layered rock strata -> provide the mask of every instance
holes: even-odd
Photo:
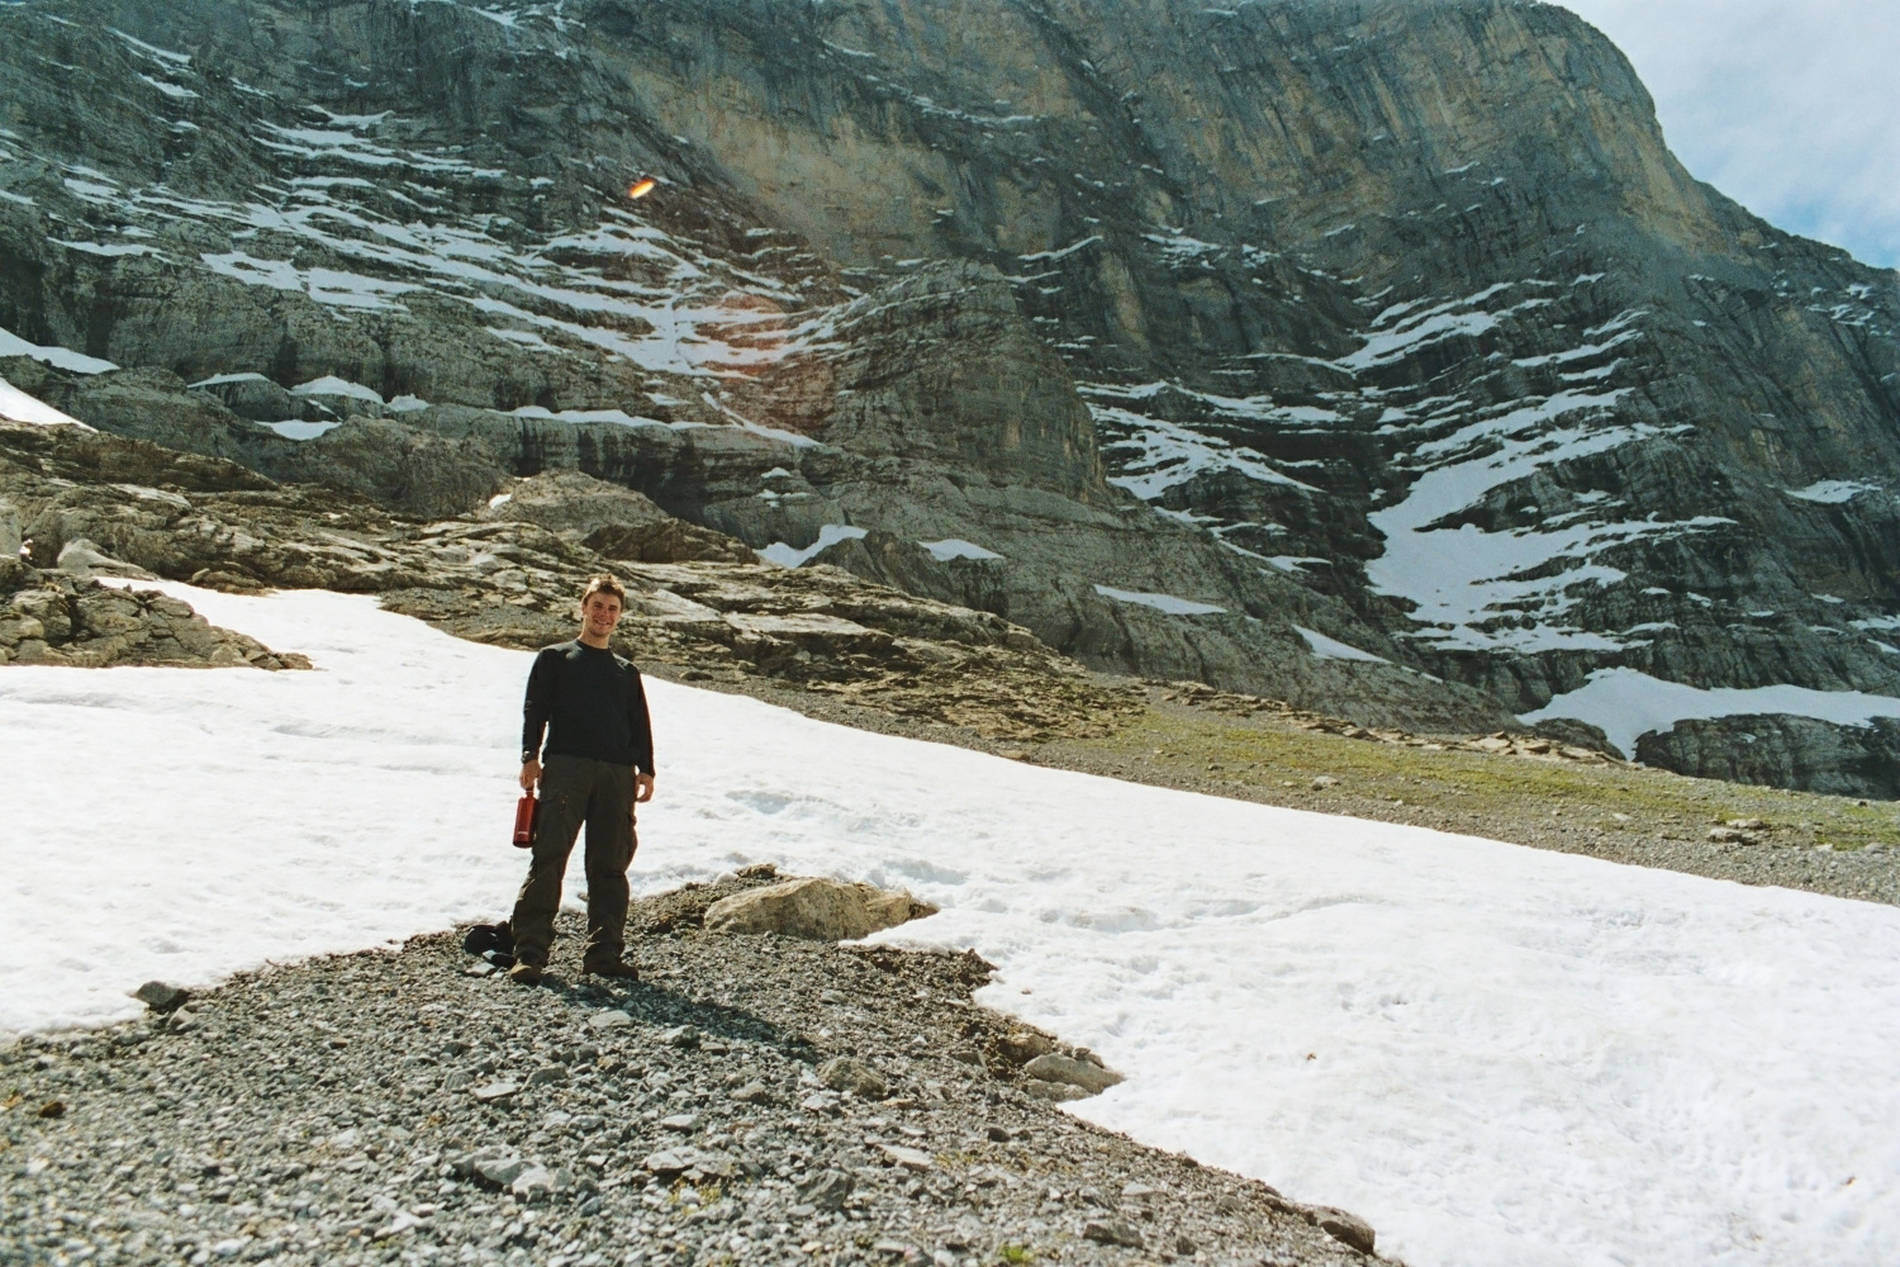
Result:
[[[1,8],[0,374],[77,418],[438,519],[476,508],[520,476],[570,468],[642,493],[670,514],[797,565],[823,559],[908,591],[996,613],[1097,668],[1206,682],[1377,725],[1490,731],[1531,712],[1616,730],[1593,681],[1638,674],[1653,696],[1704,693],[1654,721],[1645,759],[1803,784],[1867,787],[1866,765],[1899,756],[1881,725],[1824,721],[1849,694],[1900,710],[1900,293],[1893,276],[1767,226],[1687,174],[1667,151],[1641,83],[1611,45],[1558,6],[1500,1],[1276,0],[1226,9],[963,0],[896,8],[627,0],[415,6],[403,0],[174,6],[47,2]],[[1743,722],[1670,733],[1709,711],[1780,717],[1786,759],[1749,758]],[[639,172],[661,180],[641,203],[623,197]]]

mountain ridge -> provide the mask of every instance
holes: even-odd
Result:
[[[245,461],[278,478],[333,479],[433,514],[464,508],[547,466],[571,466],[645,492],[667,510],[741,538],[1005,617],[1098,668],[1209,683],[1373,722],[1488,732],[1532,712],[1604,724],[1585,688],[1612,670],[1715,694],[1785,686],[1900,701],[1900,396],[1894,277],[1774,230],[1681,171],[1626,60],[1568,12],[1543,4],[1250,3],[1223,10],[959,2],[898,7],[591,3],[212,6],[185,16],[126,0],[83,29],[40,0],[6,9],[13,90],[0,137],[0,325],[22,343],[125,367],[87,376],[30,370],[48,403],[98,424]],[[1641,756],[1686,771],[1852,791],[1899,754],[1892,727],[1729,714],[1660,720]],[[625,179],[650,170],[663,182],[644,202],[624,202]]]

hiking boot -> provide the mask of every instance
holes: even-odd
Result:
[[[592,975],[630,981],[638,981],[638,972],[636,967],[617,957],[612,959],[603,959],[584,962],[582,972]]]
[[[524,962],[517,962],[508,970],[507,975],[510,980],[525,986],[537,985],[543,980],[544,970],[540,965]]]

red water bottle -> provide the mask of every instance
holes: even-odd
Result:
[[[515,815],[512,842],[516,848],[531,848],[534,842],[535,828],[538,811],[538,800],[530,790],[519,798]]]

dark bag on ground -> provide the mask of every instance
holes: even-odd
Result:
[[[514,937],[510,924],[505,920],[496,924],[479,924],[472,927],[465,936],[463,944],[465,950],[499,967],[506,968],[514,964]]]

